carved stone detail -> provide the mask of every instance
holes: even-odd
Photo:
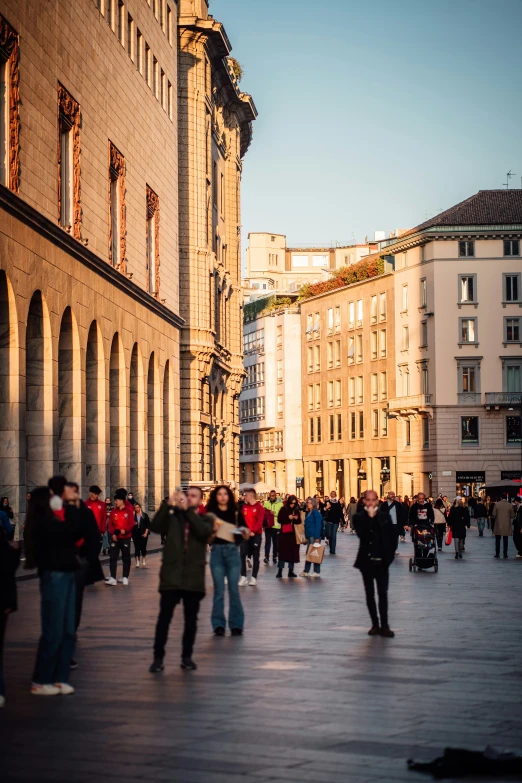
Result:
[[[9,174],[9,189],[16,193],[19,189],[19,172],[20,168],[19,149],[20,122],[19,113],[20,94],[19,89],[19,36],[4,17],[0,15],[0,60],[9,63],[9,164],[8,168]]]
[[[147,218],[154,217],[154,233],[155,237],[154,241],[155,245],[155,277],[154,286],[155,284],[154,294],[159,295],[160,287],[160,262],[159,239],[159,223],[160,219],[159,206],[159,196],[147,185],[146,189],[147,211]],[[147,276],[149,271],[147,267]]]
[[[125,158],[113,144],[109,140],[109,179],[108,183],[109,191],[109,205],[110,203],[110,190],[111,180],[117,179],[119,186],[120,224],[120,235],[119,239],[120,251],[120,256],[119,271],[126,275],[126,210],[125,197],[126,193],[125,188]],[[109,214],[109,257],[112,264],[112,226]]]
[[[58,215],[61,211],[61,152],[60,133],[70,131],[73,135],[73,219],[72,234],[77,239],[81,239],[81,222],[82,218],[81,199],[81,178],[80,155],[80,132],[81,114],[79,104],[59,82],[58,90],[59,131],[58,144]]]

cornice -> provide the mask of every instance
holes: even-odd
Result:
[[[522,224],[507,224],[505,225],[483,225],[461,226],[436,226],[417,232],[400,237],[392,243],[381,248],[381,256],[394,255],[416,246],[423,245],[430,241],[441,239],[443,240],[459,238],[477,237],[488,238],[502,237],[506,235],[519,235],[522,231]]]
[[[5,187],[0,185],[0,207],[41,236],[51,242],[86,267],[173,326],[178,329],[184,326],[185,322],[182,318],[149,294],[65,231]]]

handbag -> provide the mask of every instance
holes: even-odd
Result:
[[[291,523],[287,523],[282,525],[281,531],[283,534],[287,534],[292,532],[294,527]]]
[[[451,528],[447,531],[445,538],[445,543],[448,547],[452,542],[453,536]]]

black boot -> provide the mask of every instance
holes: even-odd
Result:
[[[276,578],[282,578],[283,574],[283,570],[281,569],[279,569],[276,575]]]
[[[164,670],[163,660],[160,658],[154,658],[153,662],[149,668],[149,672],[152,673],[158,673]]]
[[[292,578],[296,578],[298,575],[293,571],[289,571],[289,572],[288,576]]]
[[[183,657],[180,665],[182,669],[191,670],[196,670],[197,666],[195,662],[189,657]]]
[[[378,623],[374,623],[368,633],[368,635],[371,636],[379,635],[380,631],[380,627],[379,627]]]
[[[214,635],[218,637],[224,637],[225,635],[225,628],[220,626],[214,629]]]

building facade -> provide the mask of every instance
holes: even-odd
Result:
[[[306,495],[325,494],[335,489],[340,497],[358,497],[366,488],[374,488],[381,494],[396,487],[397,463],[395,421],[388,419],[388,401],[390,392],[395,386],[394,275],[387,273],[309,299],[301,303],[302,354],[303,378],[301,391],[303,415],[302,429],[304,474]]]
[[[382,251],[395,260],[395,322],[396,390],[389,402],[390,415],[396,418],[400,467],[397,478],[399,492],[409,494],[422,490],[431,494],[469,494],[503,478],[522,478],[521,408],[522,404],[522,263],[520,253],[522,238],[522,190],[479,191],[479,193],[394,240]]]
[[[240,451],[241,483],[257,484],[261,482],[283,493],[303,495],[302,433],[300,389],[301,385],[301,319],[298,307],[294,305],[274,310],[271,314],[246,317],[244,328],[244,359],[245,375],[240,400],[241,440]]]
[[[79,483],[83,493],[95,482],[109,495],[119,486],[129,487],[150,511],[179,480],[179,332],[183,322],[179,314],[178,229],[177,4],[171,0],[114,2],[87,0],[32,4],[25,0],[0,1],[0,288],[2,331],[0,424],[2,428],[0,466],[1,494],[7,494],[16,513],[24,511],[26,492],[59,471]]]
[[[181,477],[184,484],[195,483],[209,486],[223,480],[235,486],[239,479],[239,397],[243,376],[242,349],[242,310],[240,239],[240,186],[243,158],[250,144],[256,109],[250,96],[242,92],[228,56],[231,47],[222,24],[209,15],[207,0],[180,0],[179,33],[179,97],[180,312],[185,322],[181,335]]]

